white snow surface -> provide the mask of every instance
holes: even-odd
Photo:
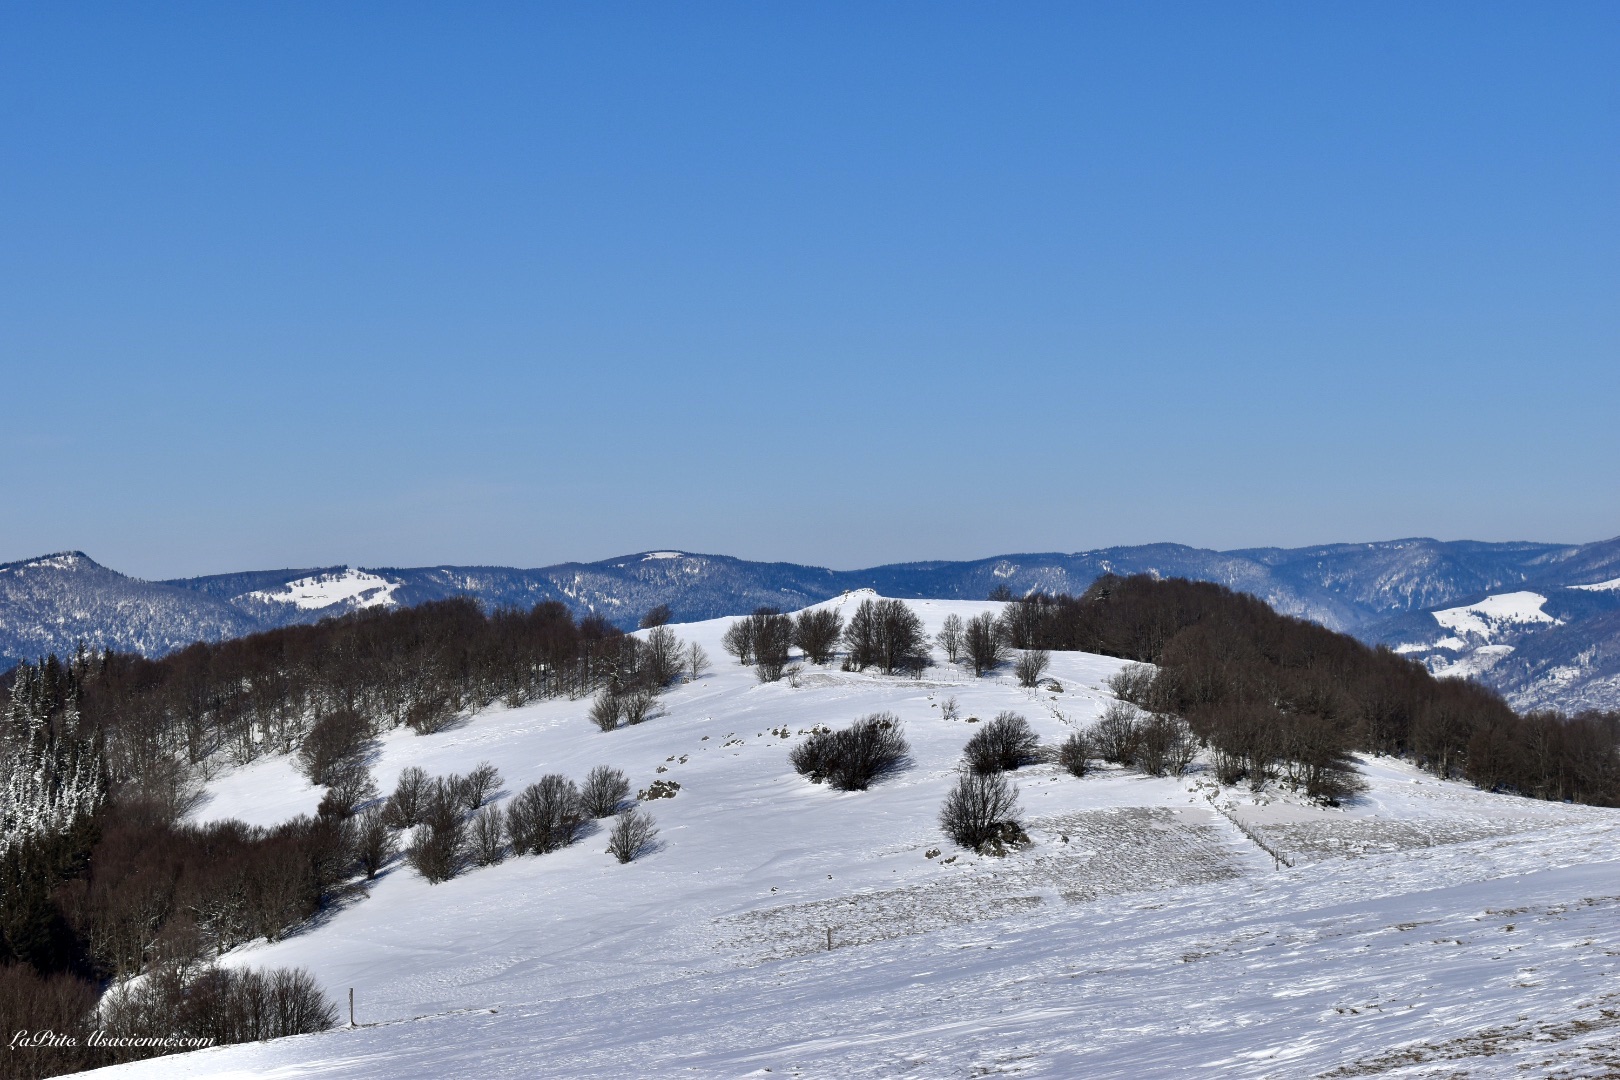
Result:
[[[1557,624],[1556,620],[1541,609],[1548,599],[1540,594],[1528,590],[1489,596],[1476,604],[1432,612],[1433,616],[1442,627],[1460,634],[1473,634],[1489,642],[1494,636],[1515,625],[1536,624]]]
[[[352,567],[335,574],[324,574],[293,580],[280,589],[250,592],[248,596],[257,600],[294,605],[305,610],[315,610],[346,603],[352,608],[362,608],[394,605],[393,594],[401,584]]]
[[[1476,678],[1486,673],[1515,651],[1514,646],[1505,644],[1490,644],[1480,646],[1452,660],[1437,657],[1430,660],[1428,666],[1431,674],[1438,678]]]
[[[1590,584],[1576,585],[1569,586],[1569,588],[1588,591],[1615,591],[1620,590],[1620,578],[1615,578],[1603,582]]]
[[[806,667],[798,682],[763,685],[719,648],[728,619],[674,627],[709,651],[716,670],[667,694],[661,713],[640,726],[601,734],[585,719],[586,700],[491,709],[440,735],[384,737],[374,769],[385,791],[407,764],[446,774],[489,760],[503,772],[503,798],[551,771],[578,778],[600,762],[626,769],[638,790],[658,778],[680,782],[676,798],[645,803],[662,830],[659,849],[626,866],[606,855],[600,827],[563,852],[508,860],[433,887],[396,862],[362,898],[279,942],[248,945],[225,958],[232,965],[309,967],[335,1001],[355,987],[358,1028],[150,1060],[109,1070],[128,1077],[755,1077],[1600,1076],[1620,1066],[1620,812],[1491,795],[1384,758],[1362,761],[1369,791],[1341,809],[1317,808],[1290,794],[1220,790],[1203,772],[1162,780],[1108,767],[1078,780],[1047,764],[1015,772],[1033,848],[998,860],[959,850],[942,837],[935,817],[977,719],[1017,710],[1052,744],[1097,717],[1119,659],[1052,653],[1059,692],[1022,690],[1006,673],[977,680],[937,663],[921,681]],[[839,725],[879,709],[900,715],[913,748],[911,767],[861,793],[839,793],[796,776],[786,753],[815,724]],[[279,758],[219,777],[198,817],[271,823],[314,808],[319,794]],[[930,626],[997,607],[993,603],[909,601]],[[1276,862],[1244,830],[1287,857]],[[961,718],[941,717],[952,696]]]

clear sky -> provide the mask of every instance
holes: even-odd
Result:
[[[323,564],[546,563],[666,547],[840,566],[1167,540],[1221,547],[1395,538],[1594,540],[1620,533],[1620,4],[1167,4],[2,3],[0,8],[0,562],[71,547],[142,577]]]

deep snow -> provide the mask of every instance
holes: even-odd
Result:
[[[999,860],[958,851],[941,836],[935,817],[973,723],[1006,708],[1023,713],[1049,743],[1092,721],[1109,698],[1103,683],[1123,662],[1085,654],[1052,654],[1059,692],[1021,690],[1008,675],[976,680],[939,663],[920,681],[806,668],[799,685],[760,685],[718,647],[729,619],[674,627],[709,650],[714,672],[668,693],[662,714],[637,727],[601,734],[585,719],[586,700],[489,710],[439,735],[385,737],[375,771],[385,791],[407,764],[442,774],[493,761],[511,793],[550,771],[579,778],[599,762],[624,768],[638,789],[659,778],[681,783],[677,797],[646,804],[662,830],[660,849],[625,867],[605,855],[601,830],[560,853],[505,861],[433,887],[398,864],[361,900],[284,941],[239,948],[228,963],[308,966],[337,1000],[354,986],[361,1028],[146,1061],[114,1070],[128,1076],[526,1077],[531,1076],[1025,1076],[1604,1075],[1620,1068],[1620,878],[1615,861],[1620,812],[1493,796],[1384,758],[1364,761],[1369,792],[1344,809],[1315,808],[1286,793],[1219,790],[1202,774],[1159,780],[1112,768],[1077,780],[1048,765],[1016,772],[1034,848]],[[787,752],[803,731],[885,708],[901,716],[912,745],[912,767],[866,792],[843,794],[805,782],[788,767]],[[320,793],[276,758],[216,779],[198,819],[236,817],[266,825],[315,808]],[[909,601],[930,626],[997,606],[983,602]],[[952,696],[961,718],[940,716]]]

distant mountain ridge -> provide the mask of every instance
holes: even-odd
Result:
[[[1072,553],[1027,553],[973,560],[903,563],[849,571],[666,550],[532,569],[454,566],[410,568],[340,566],[246,572],[147,583],[101,566],[80,551],[0,565],[0,662],[72,650],[77,642],[158,656],[198,640],[218,640],[379,605],[410,605],[453,596],[471,596],[488,607],[526,607],[551,599],[630,628],[649,607],[667,603],[680,621],[745,613],[765,603],[792,610],[861,587],[895,597],[980,599],[1002,585],[1018,596],[1034,591],[1079,593],[1103,573],[1145,573],[1213,581],[1257,596],[1278,609],[1407,653],[1438,672],[1471,676],[1498,688],[1518,707],[1620,707],[1620,585],[1620,539],[1577,545],[1451,541],[1417,538],[1373,543],[1218,551],[1165,543]],[[1447,612],[1481,606],[1488,611],[1524,616],[1491,621]]]

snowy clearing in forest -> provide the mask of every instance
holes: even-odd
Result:
[[[293,605],[305,610],[316,610],[347,602],[354,608],[394,605],[393,593],[401,586],[377,575],[353,568],[348,568],[340,573],[324,574],[294,580],[275,590],[250,592],[247,597],[260,601]]]
[[[1494,635],[1513,625],[1536,624],[1558,624],[1557,620],[1541,609],[1548,599],[1539,593],[1526,591],[1489,596],[1475,604],[1432,612],[1433,617],[1440,626],[1457,633],[1475,635],[1489,642]]]

